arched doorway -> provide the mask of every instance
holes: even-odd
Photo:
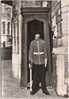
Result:
[[[29,47],[32,40],[34,40],[34,37],[35,33],[39,33],[41,38],[44,39],[44,26],[43,22],[35,19],[33,20],[28,22],[27,25],[27,67],[28,65],[27,70],[28,74],[27,72],[27,79],[29,83],[30,77],[29,64]]]
[[[41,38],[42,38],[46,41],[46,45],[45,45],[47,48],[48,53],[49,67],[49,71],[48,71],[50,74],[50,68],[51,68],[50,64],[51,66],[50,62],[51,64],[50,59],[50,47],[49,34],[49,30],[47,17],[44,18],[44,15],[40,15],[42,16],[36,14],[32,16],[31,17],[31,13],[30,15],[25,15],[25,17],[23,17],[23,25],[22,23],[23,26],[22,31],[23,29],[22,34],[22,58],[21,73],[21,86],[27,86],[29,80],[28,71],[29,68],[28,67],[29,63],[28,58],[28,51],[30,42],[34,39],[34,35],[36,32],[40,32],[41,36]]]

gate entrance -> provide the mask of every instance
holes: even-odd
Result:
[[[39,33],[41,38],[44,39],[44,27],[43,29],[44,25],[43,27],[43,22],[36,20],[34,20],[27,23],[27,73],[28,71],[27,75],[27,79],[28,83],[30,80],[30,76],[29,63],[29,47],[32,40],[34,40],[35,33]]]
[[[48,64],[49,62],[48,66],[49,64],[48,68],[49,66],[49,71],[48,71],[50,75],[51,68],[51,64],[50,60],[51,62],[50,53],[50,43],[49,32],[49,28],[48,24],[49,22],[48,13],[49,9],[45,8],[37,8],[39,9],[35,8],[32,8],[32,11],[31,8],[23,8],[22,11],[22,16],[23,14],[22,21],[22,42],[21,40],[22,44],[21,49],[22,49],[22,53],[21,56],[22,54],[21,58],[22,56],[21,63],[21,86],[25,86],[26,87],[30,79],[28,78],[30,78],[29,71],[29,46],[31,41],[35,39],[34,38],[35,33],[40,33],[41,38],[45,40],[46,41],[46,45],[45,46],[47,47],[48,55]]]

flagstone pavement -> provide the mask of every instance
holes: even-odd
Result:
[[[41,88],[35,95],[31,96],[33,95],[30,95],[30,93],[29,89],[25,88],[21,88],[19,83],[17,79],[15,79],[12,75],[12,64],[11,60],[7,60],[5,61],[1,61],[0,64],[0,74],[1,72],[0,77],[0,83],[1,87],[0,88],[0,92],[2,97],[0,97],[0,99],[27,99],[25,98],[31,99],[29,98],[33,99],[37,98],[35,99],[66,99],[66,98],[59,96],[57,96],[54,90],[54,89],[48,87],[49,93],[50,91],[50,96],[48,95],[43,94]]]

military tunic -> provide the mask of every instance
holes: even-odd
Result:
[[[37,40],[32,41],[30,46],[29,53],[29,60],[31,63],[38,64],[45,64],[45,58],[47,58],[47,54],[45,41],[41,39]]]

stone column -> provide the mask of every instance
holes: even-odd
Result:
[[[13,11],[14,11],[13,14],[13,25],[12,26],[13,32],[12,36],[13,34],[13,38],[12,51],[12,72],[14,77],[20,81],[21,77],[21,43],[22,35],[21,37],[22,31],[21,32],[22,28],[22,22],[21,9],[20,10],[21,6],[21,2],[22,1],[18,0],[16,1],[15,2],[15,7]]]
[[[49,81],[48,83],[51,87],[52,82],[51,84],[51,66],[52,68],[51,64],[52,66],[51,61],[51,56],[50,45],[50,41],[49,30],[49,26],[48,22],[49,24],[48,18],[47,16],[46,25],[46,31],[45,36],[47,49],[48,58],[47,56],[48,60],[48,65],[47,63],[48,67],[48,79]]]
[[[1,0],[0,2],[0,48],[1,46]]]
[[[22,20],[21,7],[21,0],[19,0],[19,77],[21,82],[21,71],[22,59]]]
[[[67,0],[68,1],[62,0],[61,1],[62,15],[62,31],[63,35],[62,39],[63,45],[65,49],[64,50],[64,83],[66,87],[65,91],[66,89],[66,93],[69,97],[69,72],[68,59],[68,40],[69,34],[68,36],[69,30],[68,29],[69,25],[68,27],[69,21],[69,1]]]
[[[65,72],[64,65],[64,47],[59,47],[61,48],[57,48],[56,51],[57,60],[56,61],[56,69],[57,81],[57,85],[56,88],[57,86],[56,90],[58,95],[64,96],[66,93],[66,86],[64,82],[64,70]]]
[[[21,86],[22,86],[26,87],[27,85],[27,23],[24,22],[24,18],[22,16],[22,38],[21,42],[22,40],[21,49],[22,47],[21,56],[22,54],[21,59]]]
[[[56,68],[57,80],[57,84],[56,88],[57,94],[62,96],[67,95],[68,95],[68,86],[69,88],[68,79],[69,79],[68,76],[68,12],[69,14],[68,9],[69,4],[68,6],[69,3],[67,2],[69,1],[61,0],[61,4],[62,18],[62,37],[61,38],[62,42],[62,46],[58,46],[57,48],[53,48],[55,49],[53,50],[57,57],[56,64]]]
[[[44,24],[44,39],[46,42],[46,47],[48,54],[49,52],[48,48],[50,47],[49,44],[49,34],[48,36],[49,33],[48,28],[48,24],[47,20],[45,20],[46,22]],[[47,86],[50,85],[50,79],[49,81],[50,78],[50,74],[49,76],[50,73],[49,68],[50,70],[50,65],[48,64],[47,66],[49,67],[46,73],[46,82]],[[47,59],[49,58],[48,56]],[[49,54],[48,55],[49,57]],[[49,62],[48,61],[48,63],[49,63]]]

